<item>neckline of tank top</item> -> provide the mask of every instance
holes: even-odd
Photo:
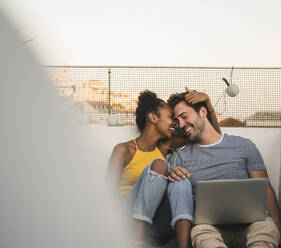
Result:
[[[157,148],[157,144],[154,149],[150,151],[144,151],[140,149],[138,143],[137,144],[137,139],[134,139],[134,140],[136,147],[137,150],[145,153],[149,153],[154,152]]]

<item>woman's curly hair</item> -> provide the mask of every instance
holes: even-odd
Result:
[[[161,107],[165,107],[166,105],[165,101],[157,97],[157,95],[153,92],[148,90],[144,90],[146,91],[141,92],[138,98],[138,105],[136,111],[136,124],[141,133],[144,129],[146,124],[148,114],[151,113],[158,115],[158,109]]]

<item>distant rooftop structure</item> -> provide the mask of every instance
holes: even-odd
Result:
[[[239,120],[229,117],[230,118],[227,118],[219,122],[219,126],[222,127],[245,127],[245,123]]]
[[[267,126],[269,125],[273,127],[278,127],[280,126],[281,118],[281,111],[276,112],[264,111],[258,111],[249,117],[245,119],[246,125],[246,126],[253,127],[255,126],[260,127]]]

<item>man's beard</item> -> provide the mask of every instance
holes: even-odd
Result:
[[[201,141],[202,132],[203,132],[205,128],[205,124],[203,120],[201,118],[197,118],[197,120],[193,123],[195,124],[188,123],[190,124],[185,125],[182,129],[182,131],[186,137],[189,143],[196,143],[200,141]],[[191,127],[192,128],[191,132],[193,133],[191,136],[191,133],[186,133],[185,130],[187,127]]]

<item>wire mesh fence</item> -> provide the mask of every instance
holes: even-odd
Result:
[[[135,112],[138,94],[145,89],[153,90],[162,99],[167,100],[172,93],[179,92],[183,92],[186,87],[207,93],[209,96],[214,106],[221,126],[236,127],[240,126],[251,127],[281,127],[281,68],[242,68],[220,67],[132,67],[110,66],[90,66],[86,67],[78,66],[47,66],[46,69],[49,74],[51,79],[58,94],[70,100],[78,110],[82,114],[86,115],[90,122],[94,124],[107,125],[107,118],[109,113],[115,113],[119,120],[119,125],[135,125]],[[234,97],[229,97],[225,92],[227,86],[223,78],[230,84],[236,84],[239,88],[239,94]]]

